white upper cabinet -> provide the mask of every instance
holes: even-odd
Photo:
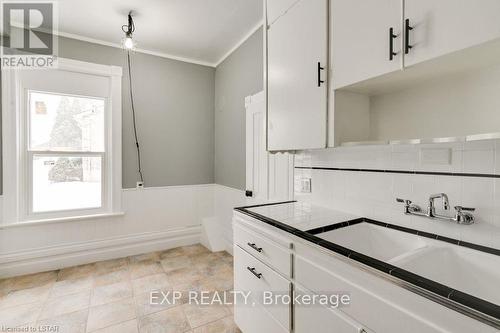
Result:
[[[288,10],[296,3],[301,0],[266,0],[267,18],[267,23],[268,25],[272,25],[280,16],[284,15],[287,10]]]
[[[333,88],[339,88],[387,73],[401,69],[402,63],[402,56],[401,52],[402,42],[401,28],[402,6],[402,0],[379,0],[375,1],[359,0],[331,0],[332,34],[332,45],[331,50],[333,78]]]
[[[407,18],[411,30],[408,31],[408,42],[411,47],[405,57],[405,65],[410,66],[417,63],[492,40],[500,37],[500,0],[405,0],[405,28]]]
[[[267,44],[268,56],[267,61],[268,117],[268,150],[273,151],[324,148],[326,144],[327,92],[328,30],[328,0],[300,0],[273,24],[267,29]]]

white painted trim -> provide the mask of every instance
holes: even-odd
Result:
[[[217,64],[197,59],[179,56],[161,52],[143,49],[138,48],[133,51],[135,52],[150,55],[173,60],[205,66],[212,67],[216,67]],[[123,48],[121,44],[106,41],[83,36],[75,34],[68,33],[62,32],[56,32],[55,35],[68,38],[100,45],[116,48]]]
[[[124,257],[137,254],[168,249],[180,246],[194,244],[199,242],[201,231],[201,226],[188,227],[155,232],[151,232],[73,244],[42,248],[0,255],[0,278],[51,270],[104,260]]]
[[[213,67],[217,67],[225,60],[235,51],[245,42],[257,31],[264,25],[264,21],[262,20],[255,26],[241,39],[223,56],[219,59]]]
[[[123,191],[147,191],[156,190],[173,189],[194,188],[212,187],[219,186],[223,186],[218,184],[212,183],[208,183],[210,184],[202,184],[182,185],[161,186],[145,187],[140,189],[136,188],[124,188]]]
[[[122,176],[122,118],[121,91],[122,71],[121,67],[98,64],[70,59],[58,58],[56,70],[102,76],[109,78],[109,92],[107,98],[108,102],[106,116],[106,146],[104,167],[106,171],[103,175],[103,207],[96,210],[75,211],[33,214],[28,207],[29,200],[24,194],[31,183],[26,171],[28,167],[27,157],[29,153],[26,147],[26,137],[27,125],[24,107],[24,89],[21,85],[20,73],[21,69],[14,69],[2,70],[2,98],[3,106],[2,111],[3,123],[3,174],[4,184],[3,193],[5,197],[4,207],[11,207],[8,210],[4,209],[2,223],[9,225],[16,222],[36,222],[69,218],[79,218],[83,215],[97,215],[118,213],[122,211],[121,204]]]
[[[0,230],[11,228],[23,227],[32,226],[37,226],[47,224],[75,221],[90,220],[100,219],[110,217],[118,217],[126,215],[124,212],[116,212],[114,213],[108,213],[87,215],[56,218],[43,219],[37,220],[31,220],[23,222],[16,222],[12,223],[0,224]]]
[[[113,77],[115,76],[121,78],[123,73],[122,67],[116,66],[99,64],[72,59],[66,58],[57,58],[57,69],[62,70],[69,71],[86,74],[99,75],[109,77]]]
[[[20,121],[20,117],[19,104],[17,100],[17,91],[19,91],[18,72],[11,69],[2,69],[1,73],[2,79],[2,160],[3,166],[2,170],[3,174],[3,203],[4,207],[9,207],[9,210],[3,210],[2,222],[8,220],[10,221],[17,220],[17,215],[19,211],[19,179],[18,175],[20,167],[17,157],[19,153],[18,149],[19,145],[19,138],[18,129]]]
[[[220,184],[213,184],[216,185],[218,187],[219,187],[229,190],[241,193],[245,194],[245,190],[243,190],[232,187]]]

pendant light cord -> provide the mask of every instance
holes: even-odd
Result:
[[[138,136],[136,121],[136,115],[135,111],[134,102],[132,82],[131,65],[130,54],[130,50],[128,50],[127,53],[127,59],[128,69],[130,98],[131,104],[133,124],[133,129],[137,153],[138,165],[138,171],[140,179],[141,182],[144,183],[143,172],[142,174],[141,158],[141,154]]]

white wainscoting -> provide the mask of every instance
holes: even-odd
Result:
[[[123,190],[123,209],[126,214],[122,216],[34,225],[4,228],[0,228],[0,278],[61,268],[95,261],[115,258],[196,243],[200,241],[202,219],[214,215],[215,207],[214,193],[217,186],[213,184],[201,185],[148,188],[140,190],[131,189]]]
[[[154,251],[162,250],[200,242],[213,251],[225,250],[232,253],[233,238],[232,233],[232,216],[234,207],[255,203],[254,200],[246,198],[244,191],[216,184],[148,188],[140,190],[126,188],[122,193],[124,215],[120,216],[19,226],[2,228],[0,223],[0,278],[44,271]],[[2,207],[2,199],[0,195],[0,210]]]
[[[233,208],[247,205],[256,204],[255,200],[251,198],[247,198],[244,191],[220,185],[215,186],[215,198],[214,213],[218,220],[218,224],[221,229],[221,238],[227,252],[233,254],[233,231],[232,226]]]

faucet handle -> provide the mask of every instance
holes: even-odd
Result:
[[[404,203],[405,205],[409,205],[413,202],[410,200],[398,198],[396,198],[396,201],[399,203]]]
[[[454,220],[459,224],[469,225],[475,223],[475,218],[473,214],[469,212],[471,212],[475,211],[475,208],[471,208],[459,206],[455,206],[456,214],[456,216]]]
[[[475,210],[475,208],[464,207],[460,206],[455,206],[454,209],[458,212],[467,211],[474,212]]]

